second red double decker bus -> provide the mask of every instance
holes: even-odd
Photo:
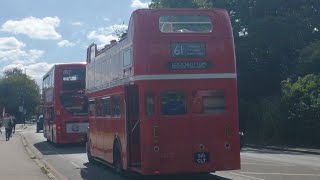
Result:
[[[54,66],[44,75],[43,80],[42,94],[43,108],[42,106],[44,121],[43,130],[45,138],[49,141],[59,144],[80,143],[84,142],[88,126],[87,107],[87,99],[84,92],[85,84],[85,64],[59,64]]]
[[[113,165],[117,171],[126,170],[138,172],[144,175],[165,174],[210,172],[222,170],[232,170],[240,168],[240,155],[238,121],[236,65],[232,30],[228,14],[224,9],[144,9],[133,12],[129,25],[128,34],[118,42],[113,41],[99,51],[94,43],[88,47],[86,71],[87,75],[86,91],[89,101],[89,124],[87,151],[89,161],[100,161]]]

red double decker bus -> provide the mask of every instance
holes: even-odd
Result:
[[[240,152],[238,124],[237,85],[236,65],[232,29],[227,11],[220,9],[145,9],[133,11],[129,24],[127,36],[98,50],[96,44],[90,45],[87,50],[86,81],[86,93],[88,97],[89,115],[89,124],[87,148],[88,161],[100,161],[114,166],[118,172],[125,170],[137,172],[144,175],[209,172],[240,169]]]
[[[46,139],[57,144],[80,143],[84,141],[88,126],[87,105],[87,99],[84,92],[85,86],[85,64],[58,64],[60,65],[55,65],[44,75],[43,79],[42,96],[43,106],[42,108],[44,120],[43,126],[43,132]]]

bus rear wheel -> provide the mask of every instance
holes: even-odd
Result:
[[[114,153],[114,161],[113,163],[115,171],[117,174],[121,174],[123,170],[122,162],[121,153],[119,149],[120,148],[115,148]]]
[[[51,142],[55,143],[54,142],[54,134],[52,130],[52,132],[51,135],[52,133],[51,138]]]
[[[88,161],[93,164],[96,163],[95,159],[93,158],[90,152],[90,148],[89,150],[90,146],[89,142],[87,142],[86,145],[86,149]]]

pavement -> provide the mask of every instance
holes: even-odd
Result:
[[[16,125],[16,133],[12,135],[12,138],[8,141],[5,140],[5,132],[2,128],[2,134],[0,134],[0,179],[25,180],[47,180],[49,179],[46,174],[45,169],[39,166],[34,158],[30,156],[25,147],[23,143],[22,138],[20,134],[24,127],[23,125]]]

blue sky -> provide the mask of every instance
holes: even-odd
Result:
[[[131,14],[135,9],[142,8],[147,8],[149,1],[145,0],[92,0],[88,1],[62,0],[11,0],[7,1],[2,1],[0,7],[0,75],[4,70],[16,67],[23,69],[30,76],[40,84],[43,74],[51,68],[54,63],[84,62],[86,57],[86,49],[88,45],[94,42],[102,46],[106,44],[111,40],[116,38],[113,29],[126,28]]]

